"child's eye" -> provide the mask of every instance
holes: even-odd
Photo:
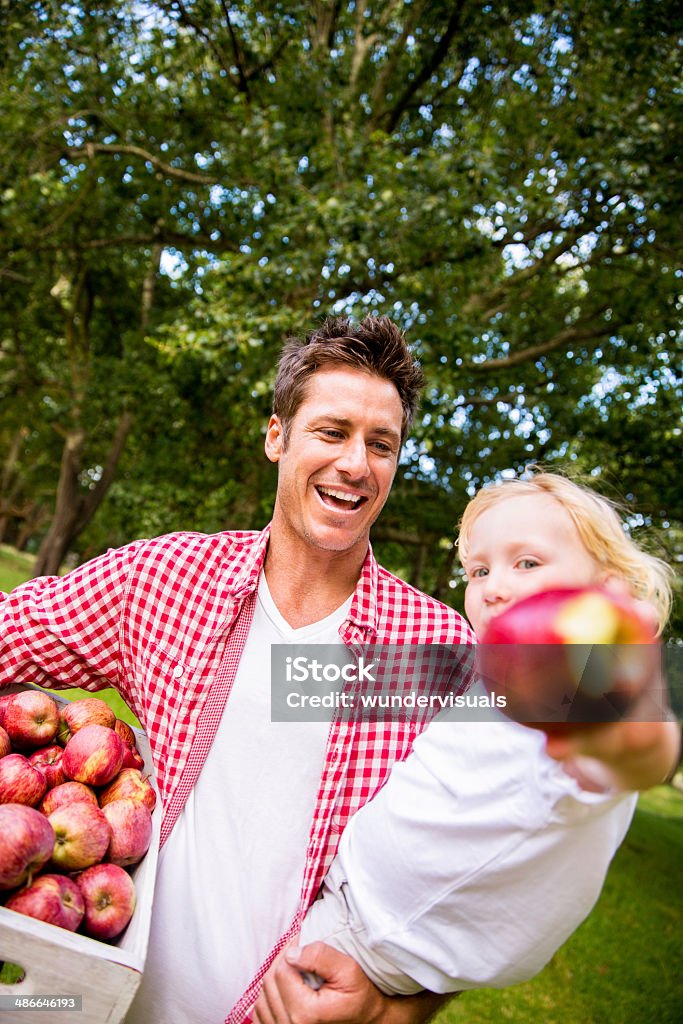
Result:
[[[481,578],[485,577],[488,573],[488,568],[481,566],[467,571],[466,575],[468,580],[472,579]]]
[[[526,569],[531,569],[535,568],[539,565],[538,561],[532,558],[526,558],[520,560],[518,564],[519,568]]]

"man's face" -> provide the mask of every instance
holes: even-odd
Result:
[[[402,406],[396,387],[389,381],[362,371],[339,365],[322,367],[309,378],[306,397],[290,422],[286,447],[281,422],[275,414],[270,419],[266,438],[266,454],[271,461],[279,463],[278,487],[273,526],[315,549],[336,552],[349,551],[359,546],[365,551],[371,526],[378,516],[388,496],[396,470],[401,444]]]

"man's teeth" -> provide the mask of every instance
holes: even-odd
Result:
[[[338,501],[342,501],[352,505],[358,505],[364,500],[363,496],[338,489],[329,487],[319,486],[318,490],[321,495],[330,497]]]

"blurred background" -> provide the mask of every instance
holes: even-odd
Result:
[[[285,337],[307,331],[327,313],[388,313],[405,329],[429,380],[421,416],[405,452],[393,496],[372,537],[381,561],[419,587],[460,608],[462,587],[452,538],[468,495],[482,483],[538,460],[583,471],[594,486],[630,506],[629,527],[651,550],[680,565],[682,546],[680,486],[680,250],[681,6],[667,0],[510,0],[504,3],[346,0],[228,3],[223,0],[97,3],[0,2],[0,10],[0,542],[31,555],[34,574],[54,573],[128,540],[179,529],[261,528],[269,519],[276,477],[261,448],[277,354]],[[683,636],[680,606],[668,635]]]
[[[269,520],[276,480],[262,449],[277,355],[285,337],[308,331],[328,313],[388,313],[406,330],[429,383],[413,437],[405,448],[393,495],[372,535],[376,553],[386,567],[459,609],[463,589],[453,541],[460,512],[476,487],[537,461],[582,473],[593,486],[629,507],[628,527],[641,543],[679,568],[683,557],[680,472],[681,400],[681,5],[670,0],[451,0],[388,0],[81,2],[0,0],[0,590],[37,574],[63,572],[113,545],[178,529],[262,528]],[[618,853],[596,910],[535,981],[509,990],[466,994],[441,1013],[440,1024],[681,1024],[683,983],[678,965],[683,911],[683,793],[669,785],[641,797],[633,827]],[[683,643],[680,598],[667,635],[671,644]]]

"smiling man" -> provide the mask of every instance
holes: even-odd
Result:
[[[403,408],[394,383],[367,371],[332,363],[321,367],[308,381],[295,414],[290,420],[275,412],[269,422],[266,440],[266,455],[279,466],[278,488],[271,530],[278,542],[270,545],[265,570],[272,596],[291,625],[307,625],[312,614],[317,618],[338,607],[353,590],[367,554],[370,528],[380,513],[388,497],[397,466],[402,439]],[[316,604],[310,603],[310,588],[320,591]]]
[[[0,606],[0,682],[31,680],[49,686],[116,687],[142,722],[150,739],[163,807],[162,839],[147,966],[127,1024],[214,1024],[225,1019],[240,1024],[258,996],[263,975],[279,951],[295,935],[327,872],[347,820],[384,784],[394,763],[407,755],[418,726],[409,722],[271,722],[270,653],[273,644],[470,644],[474,637],[459,614],[402,582],[376,563],[369,544],[370,529],[386,503],[424,379],[399,329],[387,317],[368,317],[358,324],[335,317],[304,338],[288,341],[281,356],[266,439],[266,456],[278,465],[278,484],[272,523],[261,532],[183,533],[137,542],[107,553],[64,577],[33,580],[11,593]],[[384,998],[356,967],[341,966],[335,1020],[401,1023],[422,1020],[432,1003],[423,997]]]

